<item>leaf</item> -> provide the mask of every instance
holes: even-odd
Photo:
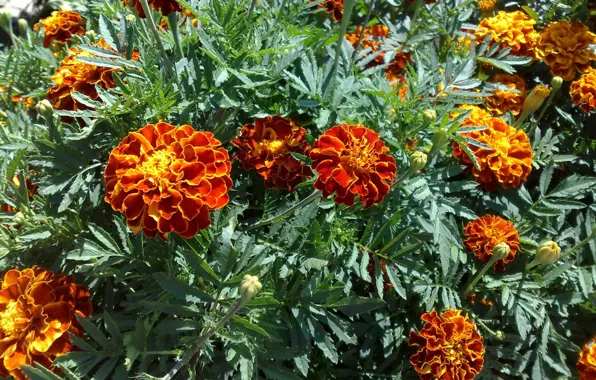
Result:
[[[235,315],[232,317],[231,321],[241,328],[247,332],[252,333],[252,335],[260,336],[265,338],[270,339],[270,335],[262,328],[257,325],[250,322],[245,319]]]
[[[118,34],[110,20],[103,14],[100,14],[99,21],[99,34],[111,48],[117,51],[121,51],[119,37],[118,39]]]
[[[280,303],[279,301],[272,297],[256,297],[258,298],[254,298],[249,302],[245,304],[246,307],[255,308],[272,308],[279,307]]]
[[[575,197],[586,191],[591,190],[596,190],[596,177],[581,177],[575,174],[566,178],[549,193],[546,197],[562,198],[571,197]]]
[[[119,348],[112,343],[108,339],[98,327],[94,324],[85,318],[78,316],[77,315],[77,319],[84,329],[87,334],[104,349],[115,350]]]
[[[551,182],[554,170],[554,162],[552,161],[547,164],[547,165],[543,170],[540,177],[539,183],[540,191],[541,195],[545,195]]]
[[[25,365],[21,366],[20,368],[27,377],[32,380],[62,380],[62,378],[58,376],[48,369],[42,365],[37,364],[36,367]]]
[[[214,300],[208,294],[196,288],[191,286],[176,278],[171,278],[166,276],[164,272],[153,273],[153,277],[164,290],[180,299],[192,303],[211,302]]]
[[[336,308],[347,316],[352,316],[372,311],[382,307],[386,304],[384,301],[379,299],[356,296],[352,296],[330,305],[327,307]]]
[[[115,240],[111,236],[111,235],[102,228],[94,224],[90,223],[89,228],[90,232],[97,238],[100,243],[104,245],[107,249],[116,254],[122,255],[123,254]]]
[[[453,139],[462,149],[470,159],[472,162],[476,169],[480,169],[480,166],[475,156],[475,155],[467,145],[467,141],[462,136],[458,135],[453,135]]]

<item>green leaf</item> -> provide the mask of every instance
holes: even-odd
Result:
[[[208,294],[196,288],[191,286],[176,278],[167,277],[164,273],[153,273],[153,277],[164,290],[180,299],[192,303],[211,302],[214,300]]]
[[[104,349],[112,350],[116,350],[119,348],[115,344],[109,341],[109,340],[97,326],[85,318],[78,316],[77,315],[77,319],[84,329],[87,334]]]
[[[352,296],[327,306],[332,308],[336,308],[343,313],[348,316],[352,316],[372,311],[382,307],[386,304],[384,301],[379,299],[356,296]]]
[[[231,320],[232,322],[243,330],[250,334],[254,336],[256,332],[256,337],[264,337],[270,340],[270,335],[262,328],[257,325],[252,323],[241,317],[234,315]]]
[[[41,365],[37,364],[36,367],[25,365],[20,368],[27,377],[32,380],[62,380],[62,378],[58,376],[48,369]]]
[[[269,296],[270,297],[260,297],[254,298],[249,302],[245,304],[246,307],[255,308],[274,308],[279,307],[280,303],[279,301],[274,298]]]

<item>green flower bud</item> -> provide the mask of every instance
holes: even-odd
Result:
[[[561,88],[561,87],[563,83],[563,79],[559,76],[554,76],[551,81],[551,85],[554,91],[556,91]]]
[[[432,141],[432,149],[435,150],[439,149],[445,145],[449,140],[450,136],[446,131],[442,130],[439,130],[433,134]]]
[[[412,172],[413,171],[418,171],[422,169],[426,166],[427,162],[428,159],[426,154],[422,152],[418,151],[413,153],[410,157],[410,163]]]
[[[548,241],[539,245],[536,251],[536,255],[535,260],[541,264],[547,264],[545,265],[551,264],[558,260],[561,254],[561,250],[557,243],[553,241]]]
[[[54,110],[52,104],[46,99],[43,100],[38,102],[35,108],[38,113],[39,114],[43,116],[47,119],[51,118],[53,114]]]
[[[504,242],[501,242],[494,247],[492,251],[492,257],[496,259],[497,260],[502,260],[509,256],[511,250],[508,244]]]
[[[134,22],[136,19],[135,15],[131,14],[127,14],[129,15],[125,16],[126,21],[128,21],[130,23]]]
[[[26,223],[26,219],[23,213],[21,212],[17,212],[13,217],[13,222],[19,225],[22,225]]]
[[[242,299],[246,302],[250,300],[256,296],[262,288],[262,284],[259,281],[258,277],[249,275],[245,275],[240,285],[240,292]]]
[[[427,123],[431,123],[435,121],[437,117],[437,114],[435,110],[431,109],[426,109],[428,110],[423,111],[423,115],[424,119]]]
[[[94,40],[95,40],[96,36],[96,32],[93,30],[87,30],[85,34],[89,39]]]
[[[26,34],[29,29],[29,25],[27,20],[22,18],[20,18],[17,23],[19,32],[22,35],[26,35]]]
[[[500,330],[499,330],[495,332],[495,339],[500,340],[500,341],[504,340],[505,336],[504,332]]]

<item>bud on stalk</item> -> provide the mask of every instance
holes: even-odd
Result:
[[[413,153],[410,157],[410,170],[414,172],[416,172],[422,169],[426,166],[427,162],[428,159],[426,154],[422,152],[418,151]]]
[[[29,30],[29,25],[27,20],[22,18],[20,18],[17,23],[20,36],[21,35],[26,35],[28,30]]]
[[[249,275],[245,275],[240,285],[240,294],[244,302],[248,302],[258,294],[262,288],[262,284],[259,281],[258,277]]]
[[[528,265],[526,269],[529,269],[540,264],[548,265],[554,263],[560,258],[561,254],[561,250],[557,243],[553,241],[548,241],[539,245],[536,250],[536,254],[534,260]]]

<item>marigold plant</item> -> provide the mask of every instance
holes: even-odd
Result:
[[[181,12],[182,10],[179,4],[176,0],[147,0],[149,7],[161,12],[164,16],[168,16],[171,12]],[[121,0],[123,4],[133,7],[136,11],[139,17],[146,18],[146,15],[143,8],[140,0]]]
[[[344,0],[324,0],[318,4],[318,8],[325,8],[327,13],[332,15],[334,21],[338,22],[342,20],[343,15],[344,5]],[[313,1],[315,0],[310,0]]]
[[[75,11],[63,11],[55,11],[49,17],[45,18],[33,27],[36,31],[42,25],[44,33],[43,46],[48,48],[52,42],[63,44],[71,40],[74,35],[83,35],[85,32],[85,21],[79,13]]]
[[[511,222],[504,219],[498,216],[490,215],[486,215],[467,224],[464,229],[464,234],[465,238],[464,245],[467,251],[477,256],[482,262],[486,263],[491,259],[493,249],[497,244],[505,242],[510,247],[510,253],[505,259],[497,261],[494,265],[495,271],[501,271],[505,270],[505,264],[514,260],[516,255],[520,248],[518,232]]]

